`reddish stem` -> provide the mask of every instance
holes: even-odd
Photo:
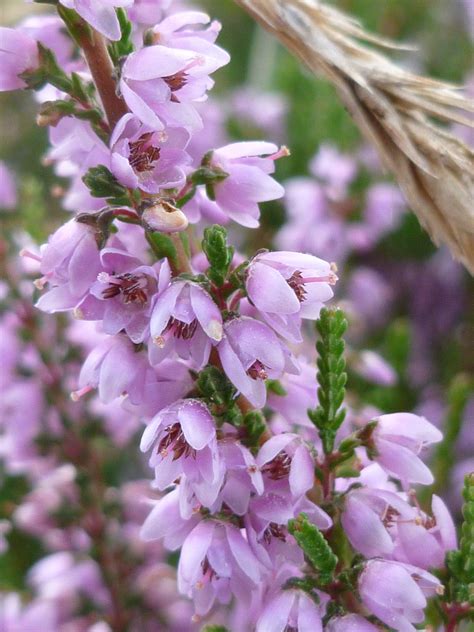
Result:
[[[114,76],[114,68],[108,52],[105,40],[102,35],[92,30],[92,36],[86,31],[80,36],[79,41],[83,51],[95,84],[100,96],[108,121],[110,128],[113,129],[118,121],[128,110],[124,100],[117,93],[117,88]]]

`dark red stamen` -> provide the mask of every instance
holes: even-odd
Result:
[[[264,364],[258,360],[254,360],[256,361],[251,365],[247,371],[247,373],[251,378],[255,380],[259,379],[264,380],[268,378],[268,376]]]
[[[287,281],[288,285],[292,288],[301,304],[305,300],[307,295],[307,291],[305,290],[303,277],[301,272],[297,270],[292,275]]]
[[[182,456],[186,457],[191,456],[195,457],[196,451],[187,443],[179,423],[176,423],[165,428],[165,435],[160,442],[157,449],[158,453],[165,454],[171,450],[173,453],[173,462]]]
[[[134,170],[140,173],[150,171],[154,168],[154,163],[160,158],[160,148],[149,144],[154,132],[149,132],[142,135],[137,141],[129,142],[130,155],[129,156],[129,163]]]
[[[138,304],[142,306],[147,303],[148,298],[147,291],[147,279],[145,275],[134,275],[129,273],[125,273],[113,277],[107,288],[103,290],[102,294],[103,298],[108,299],[121,295],[125,304]]]
[[[290,472],[291,458],[285,451],[281,451],[276,457],[264,465],[261,469],[262,473],[266,474],[273,480],[279,480],[288,476]]]
[[[185,71],[181,71],[169,76],[163,77],[163,79],[170,88],[172,92],[178,91],[186,85],[188,80],[188,75]]]

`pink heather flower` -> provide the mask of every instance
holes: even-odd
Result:
[[[259,408],[264,406],[266,399],[266,391],[265,382],[266,378],[278,379],[286,368],[288,370],[284,349],[281,343],[271,329],[264,324],[254,319],[247,317],[239,317],[226,323],[224,327],[224,336],[217,348],[223,368],[227,376],[237,389],[255,406]]]
[[[182,128],[170,128],[158,132],[144,125],[135,117],[131,114],[126,114],[118,122],[112,134],[111,141],[111,170],[121,184],[129,188],[138,188],[149,193],[157,193],[162,189],[181,187],[185,182],[186,178],[183,167],[190,162],[190,158],[184,150],[190,137],[189,132]]]
[[[19,89],[26,87],[26,83],[18,76],[28,70],[35,70],[39,64],[37,41],[25,33],[15,29],[0,27],[0,92]]]
[[[47,161],[54,163],[55,173],[59,176],[68,178],[71,183],[62,201],[63,206],[67,210],[75,212],[79,209],[83,211],[94,211],[103,208],[106,203],[105,199],[92,197],[82,178],[90,167],[95,167],[100,164],[110,167],[110,151],[104,142],[94,132],[89,122],[70,117],[63,117],[55,127],[49,126],[49,138],[51,147],[47,154]]]
[[[351,302],[350,309],[355,311],[355,323],[351,318],[351,326],[366,331],[374,327],[380,327],[386,320],[390,314],[394,299],[394,290],[384,278],[381,274],[371,268],[364,266],[358,266],[351,275],[347,289],[347,296]]]
[[[395,555],[396,559],[418,566],[424,569],[443,567],[445,558],[446,552],[457,548],[456,530],[450,513],[443,501],[437,495],[432,496],[432,516],[421,514],[414,520],[405,521],[401,520],[397,523],[397,534],[398,548]]]
[[[350,358],[351,362],[351,368],[368,381],[384,386],[394,386],[397,382],[397,374],[393,368],[381,355],[374,351],[370,350],[363,350]]]
[[[108,403],[123,395],[127,395],[130,402],[137,405],[142,403],[145,386],[148,381],[148,374],[152,372],[144,354],[136,351],[135,347],[127,337],[120,334],[112,337],[108,337],[100,344],[93,349],[86,359],[81,369],[78,382],[79,390],[72,393],[72,399],[76,400],[93,389],[98,388],[99,397],[104,403]]]
[[[91,285],[87,296],[77,307],[75,311],[76,317],[88,320],[102,320],[103,331],[108,334],[114,335],[124,330],[133,342],[138,343],[143,342],[148,335],[148,329],[152,299],[159,289],[165,287],[169,283],[170,273],[168,264],[156,263],[152,266],[147,266],[127,252],[116,248],[104,248],[100,253],[100,259],[101,269],[95,280]]]
[[[262,567],[250,548],[240,529],[228,523],[222,524],[212,521],[203,521],[196,526],[186,539],[182,547],[178,570],[178,590],[193,599],[196,613],[202,616],[208,613],[216,599],[222,603],[228,603],[234,593],[242,603],[248,602],[252,593],[257,587],[261,578]]]
[[[390,183],[383,182],[372,185],[368,190],[366,200],[366,207],[363,214],[363,220],[370,228],[374,241],[380,239],[383,235],[392,230],[398,224],[403,212],[405,208],[405,202],[402,194],[397,186]]]
[[[74,485],[77,474],[76,468],[71,464],[65,463],[46,473],[35,480],[35,487],[23,498],[21,503],[15,510],[13,516],[15,525],[27,532],[43,538],[48,542],[48,536],[50,537],[55,526],[54,514],[66,502],[77,501],[77,490]],[[71,534],[69,530],[63,534],[61,545],[65,546]]]
[[[17,630],[21,630],[25,631],[37,629],[39,620],[44,631],[56,632],[60,626],[58,609],[53,601],[37,599],[25,605],[21,601],[19,593],[11,593],[3,592],[0,595],[0,630],[7,632]]]
[[[206,406],[198,400],[187,399],[178,401],[159,412],[148,425],[143,434],[140,447],[144,453],[152,448],[149,465],[154,468],[155,474],[154,486],[163,491],[184,473],[199,501],[206,506],[211,506],[216,498],[222,483],[222,470],[218,453],[214,420]]]
[[[43,14],[45,15],[33,15],[24,20],[19,24],[18,29],[53,51],[58,62],[63,67],[70,63],[74,52],[74,45],[71,39],[67,34],[64,28],[64,23],[59,16]]]
[[[100,571],[98,565],[91,559],[76,561],[71,553],[66,550],[43,557],[31,567],[28,573],[28,583],[35,588],[41,598],[61,600],[63,607],[73,606],[77,603],[78,595],[82,593],[92,599],[98,604],[106,605],[108,601],[108,595],[103,585]]]
[[[309,595],[302,591],[290,589],[278,591],[265,605],[261,615],[256,624],[256,632],[284,632],[289,629],[299,632],[323,632],[323,627],[322,618],[324,615],[324,609],[313,600]]]
[[[281,481],[287,482],[291,496],[296,499],[304,495],[314,484],[314,460],[308,449],[297,435],[292,433],[283,433],[272,437],[265,442],[260,449],[256,458],[256,462],[262,473],[269,479],[265,484],[266,490],[271,489],[271,482],[275,481],[278,489]]]
[[[41,248],[41,262],[40,269],[43,277],[36,282],[41,287],[48,282],[53,288],[41,296],[36,305],[41,310],[50,313],[72,309],[79,303],[95,280],[100,269],[100,263],[98,247],[93,229],[87,225],[72,219],[57,230]]]
[[[263,478],[255,459],[251,452],[239,442],[234,440],[220,441],[219,446],[220,453],[225,464],[225,477],[223,485],[219,493],[219,505],[224,504],[230,508],[235,514],[243,516],[247,513],[251,496],[255,494],[261,495],[264,490]]]
[[[140,533],[142,539],[146,542],[156,540],[162,540],[166,549],[171,550],[176,550],[181,547],[188,535],[201,520],[200,514],[196,512],[190,517],[183,518],[181,514],[180,499],[180,486],[177,486],[171,491],[163,496],[157,501],[153,503],[153,507],[142,525]]]
[[[202,99],[206,96],[206,92],[212,85],[209,75],[228,62],[229,56],[217,47],[210,48],[206,45],[203,52],[197,36],[195,49],[174,48],[159,44],[146,47],[129,55],[123,67],[120,88],[123,96],[130,110],[145,124],[155,130],[162,130],[165,122],[170,127],[183,127],[190,130],[202,128],[202,121],[190,102]]]
[[[203,12],[195,11],[183,11],[170,15],[153,27],[154,43],[170,47],[200,52],[221,59],[224,65],[230,61],[228,53],[214,44],[221,30],[221,24],[217,21],[211,21],[209,16]]]
[[[360,595],[365,606],[386,625],[400,632],[415,632],[414,624],[420,624],[424,619],[424,610],[427,604],[427,597],[442,593],[442,585],[436,577],[417,567],[392,561],[372,560],[367,563],[358,581]]]
[[[391,557],[395,548],[394,537],[396,533],[396,527],[399,523],[414,522],[418,512],[395,493],[379,489],[361,488],[350,491],[345,498],[344,507],[341,517],[341,523],[352,546],[366,557]]]
[[[229,218],[221,209],[216,202],[212,200],[208,197],[204,187],[197,187],[195,195],[184,205],[182,210],[185,212],[190,223],[195,224],[202,220],[211,223],[215,223],[223,225],[229,223]]]
[[[265,133],[265,136],[277,139],[281,139],[285,137],[285,119],[288,112],[289,106],[287,99],[284,95],[276,92],[263,92],[247,85],[244,85],[233,92],[230,99],[231,115],[238,121],[251,128],[256,128]],[[252,103],[252,107],[249,107],[249,103]]]
[[[325,629],[329,632],[380,632],[380,629],[361,616],[356,614],[348,614],[344,616],[331,619]]]
[[[149,346],[150,360],[152,364],[157,364],[167,357],[173,350],[183,359],[192,359],[196,366],[200,368],[207,363],[212,345],[218,343],[222,338],[223,334],[222,317],[219,309],[207,292],[195,283],[187,281],[175,281],[156,298],[151,316],[150,327],[151,336],[154,344]]]
[[[196,104],[198,112],[203,119],[204,125],[203,129],[195,132],[192,136],[187,151],[192,157],[195,164],[199,164],[205,154],[214,148],[228,143],[229,139],[226,127],[227,125],[227,114],[221,104],[214,96]],[[222,211],[220,215],[224,216]]]
[[[262,535],[269,544],[272,533],[271,525],[282,527],[286,532],[286,525],[289,520],[304,511],[313,522],[321,529],[326,530],[331,526],[332,522],[330,518],[323,510],[306,498],[305,493],[314,486],[314,460],[308,449],[297,435],[290,433],[285,433],[275,436],[266,441],[260,449],[256,459],[256,463],[263,477],[264,485],[264,492],[258,497],[253,497],[250,503],[251,523],[256,532],[257,540],[261,540]],[[264,532],[269,529],[267,536]]]
[[[328,144],[323,144],[317,153],[310,162],[310,172],[326,185],[326,191],[329,197],[336,200],[346,197],[348,187],[355,178],[357,171],[357,165],[355,161],[351,156],[339,152],[337,148]]]
[[[135,0],[132,6],[128,7],[128,15],[130,20],[135,23],[142,25],[154,25],[161,19],[164,11],[168,9],[171,4],[172,0]]]
[[[373,434],[373,440],[377,454],[374,458],[389,474],[398,478],[405,484],[416,483],[427,485],[433,483],[433,476],[429,469],[418,456],[425,447],[442,440],[442,433],[434,426],[424,418],[410,413],[394,413],[377,417],[378,422]]]
[[[337,277],[329,263],[312,255],[292,252],[278,251],[258,254],[249,265],[246,282],[246,287],[250,300],[264,316],[268,323],[281,335],[294,342],[301,342],[300,326],[301,318],[317,319],[324,302],[334,296],[330,286],[337,282]]]
[[[0,210],[13,210],[17,203],[17,189],[15,180],[13,174],[4,162],[0,161]]]
[[[341,263],[348,254],[347,232],[346,223],[331,210],[330,203],[322,186],[309,178],[297,177],[285,182],[285,208],[291,220],[281,228],[276,237],[276,245],[283,250],[287,250],[316,253],[320,256]]]
[[[277,412],[291,425],[303,426],[315,430],[314,426],[307,416],[307,410],[313,407],[317,399],[317,384],[315,378],[315,366],[304,358],[298,356],[298,364],[301,372],[297,375],[291,374],[286,374],[280,379],[281,384],[284,389],[286,394],[282,396],[270,391],[268,398],[268,404],[270,408]]]
[[[61,4],[70,9],[74,9],[79,15],[95,29],[106,37],[111,40],[119,40],[121,36],[120,25],[115,10],[116,7],[128,7],[132,5],[134,0],[60,0]]]
[[[145,372],[144,382],[141,386],[139,398],[135,398],[133,404],[128,397],[122,402],[122,406],[132,415],[150,418],[158,411],[174,402],[184,396],[193,388],[193,382],[188,367],[184,362],[174,359],[166,359],[156,367],[151,368]],[[143,362],[148,362],[144,357]]]
[[[284,195],[284,188],[268,174],[274,173],[274,160],[288,153],[283,149],[278,152],[278,147],[274,144],[261,141],[248,141],[229,144],[213,151],[210,163],[211,168],[224,173],[227,177],[213,185],[215,200],[220,207],[231,219],[244,226],[251,228],[257,227],[260,214],[258,203],[278,199]]]

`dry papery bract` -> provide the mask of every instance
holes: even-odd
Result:
[[[431,117],[449,124],[459,123],[471,126],[474,103],[463,96],[458,87],[417,75],[399,67],[374,49],[404,49],[389,40],[367,33],[358,21],[336,9],[316,0],[235,0],[316,74],[324,76],[334,85],[341,100],[367,140],[376,148],[386,168],[393,173],[413,210],[436,244],[447,243],[454,257],[462,262],[470,272],[474,274],[474,151],[445,129],[433,123]]]

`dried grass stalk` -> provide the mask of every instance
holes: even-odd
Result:
[[[457,87],[414,74],[397,66],[374,48],[403,48],[390,41],[367,33],[356,20],[318,0],[235,0],[306,64],[310,70],[332,82],[345,106],[368,141],[376,147],[386,168],[395,175],[409,203],[435,243],[445,242],[455,256],[474,274],[474,152],[446,130],[432,122],[431,117],[450,123],[456,122],[472,126],[473,103],[461,95]]]

